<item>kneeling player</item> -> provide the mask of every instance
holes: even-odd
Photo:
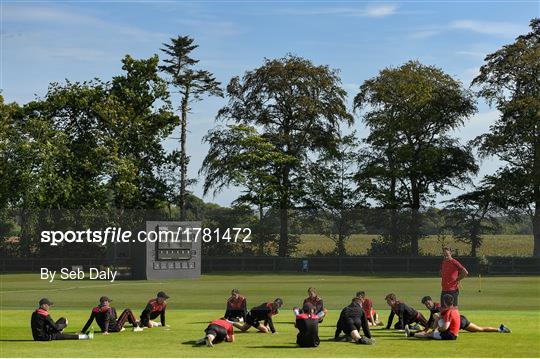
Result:
[[[130,309],[125,309],[117,319],[116,309],[110,306],[111,299],[106,296],[102,296],[99,300],[100,304],[93,308],[90,317],[81,331],[83,333],[85,333],[95,319],[103,334],[107,335],[111,332],[120,332],[125,330],[124,326],[128,321],[133,327],[133,331],[138,332],[144,330],[139,325]]]
[[[246,315],[246,319],[245,323],[234,323],[234,326],[242,331],[247,331],[251,327],[253,327],[264,333],[273,332],[271,333],[276,333],[272,318],[274,315],[278,314],[278,310],[283,304],[282,299],[278,298],[271,302],[264,303],[259,306],[252,308],[250,312]],[[259,322],[263,321],[263,323]]]
[[[317,314],[315,314],[315,307],[309,303],[305,303],[302,309],[302,313],[298,313],[296,316],[295,326],[299,331],[296,342],[300,347],[317,347],[320,342],[318,335],[318,327],[319,319]]]
[[[501,324],[498,328],[494,327],[476,325],[476,324],[469,321],[464,315],[460,315],[460,329],[465,330],[469,332],[490,332],[509,333],[512,331],[503,324]],[[441,306],[438,302],[434,302],[430,296],[426,296],[421,299],[422,302],[430,312],[430,317],[428,320],[428,328],[435,328],[439,315],[441,311]]]
[[[379,318],[377,313],[374,309],[372,300],[369,298],[365,297],[365,293],[364,291],[361,291],[357,292],[357,297],[361,297],[363,298],[362,307],[366,316],[367,319],[370,326],[379,326],[384,324],[379,320]]]
[[[93,339],[93,333],[85,334],[67,334],[62,332],[68,326],[68,320],[62,317],[55,322],[53,320],[48,312],[53,303],[46,298],[42,298],[39,302],[39,308],[32,313],[31,320],[31,328],[34,341],[68,340],[72,340]]]
[[[202,344],[206,343],[206,346],[213,347],[213,345],[224,341],[229,342],[234,342],[235,339],[233,326],[231,322],[223,318],[216,320],[209,323],[208,327],[205,330],[205,337],[197,341],[196,344]]]
[[[452,295],[448,294],[444,294],[442,300],[441,318],[437,322],[435,330],[431,332],[419,332],[412,335],[409,331],[407,326],[406,331],[407,336],[412,336],[418,338],[426,338],[440,340],[456,340],[459,334],[461,320],[458,308],[453,306],[454,299]]]
[[[390,329],[395,315],[399,316],[398,317],[398,321],[393,328],[400,330],[405,329],[406,324],[408,327],[414,323],[418,323],[425,327],[427,326],[427,321],[423,314],[406,304],[398,300],[395,294],[391,293],[385,297],[386,302],[391,308],[391,310],[386,327],[386,329]]]
[[[140,316],[140,321],[141,325],[149,328],[159,326],[166,326],[165,321],[165,312],[167,304],[166,299],[171,298],[162,291],[157,293],[156,298],[150,300],[143,311]],[[152,321],[159,316],[160,318],[160,322]]]
[[[231,297],[227,301],[226,307],[226,311],[224,317],[225,319],[233,321],[244,321],[247,313],[247,302],[246,298],[239,293],[238,289],[233,289],[231,293]]]
[[[304,300],[303,305],[304,306],[307,304],[311,304],[314,308],[316,314],[320,323],[322,322],[328,311],[324,306],[323,300],[322,298],[318,296],[316,289],[312,287],[311,287],[309,288],[308,289],[308,297]]]
[[[340,316],[336,325],[336,328],[334,340],[339,341],[343,341],[340,337],[341,331],[346,334],[346,338],[350,337],[356,344],[372,344],[373,342],[367,320],[364,312],[362,308],[362,297],[356,296],[352,301],[350,305],[342,309]],[[364,335],[363,337],[358,333],[361,327]]]

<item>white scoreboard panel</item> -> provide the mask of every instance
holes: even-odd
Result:
[[[187,233],[193,233],[195,228],[200,228],[201,222],[154,221],[148,221],[146,224],[147,240],[146,245],[146,279],[198,278],[201,274],[201,245],[200,238],[195,242],[193,236]]]

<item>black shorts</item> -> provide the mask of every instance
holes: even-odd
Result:
[[[260,324],[260,321],[265,319],[262,319],[258,318],[250,313],[248,313],[245,318],[245,322],[253,327],[258,328]]]
[[[471,324],[465,316],[461,315],[460,316],[460,320],[461,318],[460,325],[460,329],[464,330]]]
[[[346,318],[343,324],[343,331],[345,334],[350,336],[351,332],[355,330],[360,330],[361,326],[361,319],[359,318],[350,317]]]
[[[443,302],[443,297],[445,294],[449,294],[453,297],[454,301],[453,305],[456,307],[458,307],[458,302],[459,290],[456,290],[452,291],[442,291],[441,293],[440,300],[441,306]]]
[[[453,333],[447,330],[448,331],[442,332],[440,333],[441,339],[442,340],[455,340],[458,338]]]
[[[227,330],[223,327],[219,325],[215,324],[211,324],[205,329],[205,333],[208,335],[209,334],[214,336],[215,338],[212,343],[217,343],[221,342],[225,340],[227,336]]]

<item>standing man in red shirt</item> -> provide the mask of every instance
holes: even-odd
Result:
[[[441,278],[441,285],[442,289],[441,294],[441,302],[442,304],[444,295],[448,294],[453,297],[453,305],[457,307],[458,306],[459,286],[460,281],[468,275],[469,273],[461,263],[452,257],[452,252],[450,248],[444,246],[443,251],[443,260],[441,264],[440,274]]]

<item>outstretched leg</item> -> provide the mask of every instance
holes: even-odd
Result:
[[[479,326],[473,323],[470,323],[465,329],[466,331],[471,332],[499,332],[499,328],[491,327],[487,327]]]

